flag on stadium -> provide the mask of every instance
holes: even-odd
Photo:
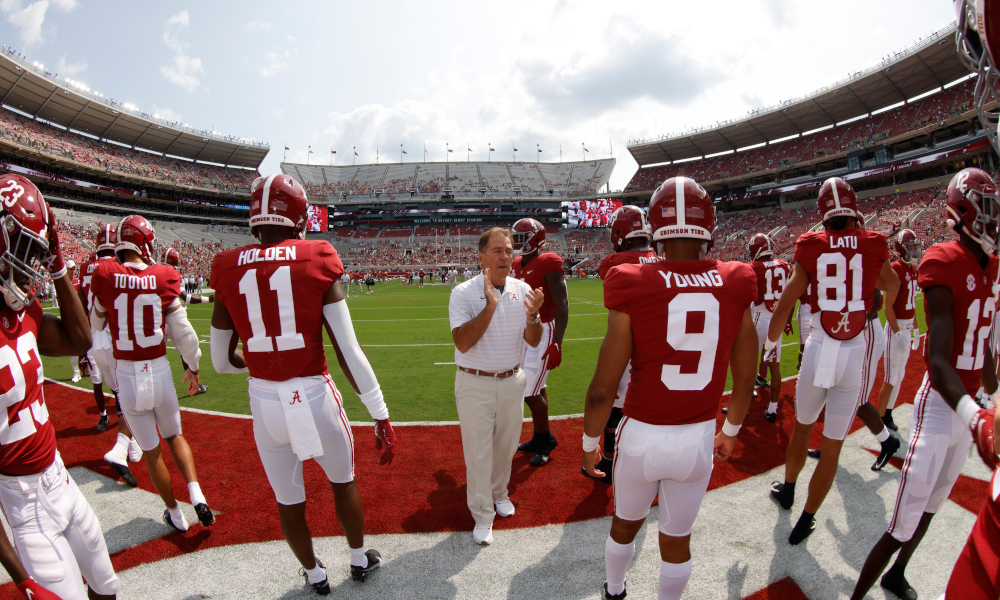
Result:
[[[472,152],[471,148],[467,148],[468,152]]]
[[[539,148],[537,151],[540,153],[542,152],[542,149]]]
[[[336,154],[336,151],[335,150],[331,150],[332,155],[333,154]]]
[[[495,151],[495,149],[491,147],[489,149],[490,153],[491,152]]]
[[[404,150],[401,150],[402,154],[407,154],[409,153]]]
[[[588,149],[584,147],[584,152],[589,152],[589,149]]]
[[[449,148],[447,151],[447,152],[451,153],[455,150]]]
[[[518,151],[519,150],[515,147],[514,149],[513,147],[514,152]]]
[[[354,155],[355,156],[359,156],[359,155],[355,150]]]
[[[290,148],[286,146],[285,147],[284,149],[286,150],[289,150]]]

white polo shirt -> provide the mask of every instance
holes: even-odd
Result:
[[[520,364],[524,343],[524,333],[527,323],[527,315],[524,303],[531,288],[528,284],[507,276],[504,289],[488,327],[481,338],[465,353],[455,349],[456,366],[494,372],[503,372]],[[452,290],[449,305],[450,326],[452,330],[472,320],[482,312],[486,305],[486,299],[483,293],[483,275],[481,274],[460,284]]]

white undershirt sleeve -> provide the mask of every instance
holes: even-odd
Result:
[[[359,390],[359,397],[366,407],[374,420],[381,420],[388,419],[388,413],[379,384],[368,360],[357,340],[346,302],[342,300],[323,306],[324,318],[333,333],[336,342],[343,356],[349,370]]]
[[[178,309],[165,315],[165,323],[170,329],[170,334],[175,346],[189,369],[195,372],[199,371],[199,365],[201,354],[198,337],[187,317],[186,309],[182,305]]]
[[[210,349],[212,364],[217,373],[236,374],[245,373],[249,370],[245,367],[241,369],[233,366],[230,360],[229,350],[233,334],[233,330],[227,329],[218,329],[212,326],[210,329]]]

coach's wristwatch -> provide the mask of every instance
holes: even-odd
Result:
[[[540,321],[540,313],[536,313],[535,317],[532,319],[528,319],[527,322],[529,324],[538,324]]]

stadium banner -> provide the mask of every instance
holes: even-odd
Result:
[[[610,218],[616,209],[622,206],[622,201],[607,199],[600,199],[591,201],[577,201],[568,203],[568,227],[607,227]]]
[[[324,206],[309,205],[307,208],[308,212],[308,218],[307,231],[312,232],[316,232],[327,231],[329,227],[328,222],[328,209]]]

